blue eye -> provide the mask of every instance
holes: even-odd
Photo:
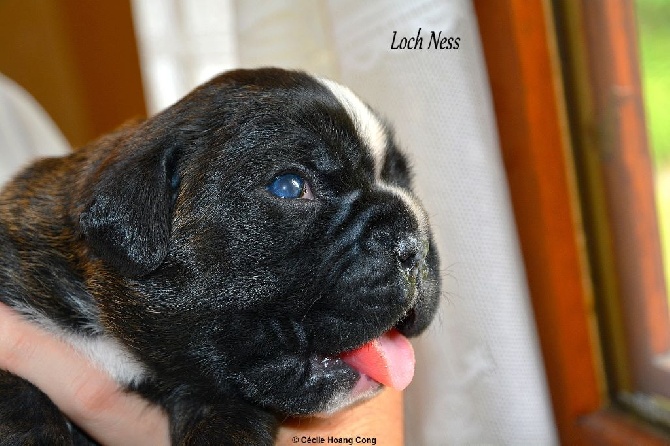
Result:
[[[269,192],[277,197],[285,199],[312,199],[314,198],[306,181],[298,175],[294,174],[282,174],[274,179],[267,188]]]

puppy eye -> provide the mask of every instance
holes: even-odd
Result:
[[[266,188],[269,192],[277,197],[284,199],[305,199],[312,200],[314,197],[307,182],[303,178],[298,175],[289,173],[277,176]]]

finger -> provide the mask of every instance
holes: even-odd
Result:
[[[169,444],[169,434],[167,418],[160,408],[151,405],[137,395],[125,393],[112,379],[67,344],[24,320],[4,305],[0,304],[0,367],[26,379],[34,384],[49,396],[54,403],[76,424],[98,441],[107,445],[146,445]]]

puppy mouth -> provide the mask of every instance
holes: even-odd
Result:
[[[349,396],[355,399],[363,398],[367,395],[372,395],[383,385],[400,391],[405,389],[410,383],[414,374],[415,359],[413,347],[405,336],[394,328],[374,339],[357,348],[343,352],[338,355],[320,358],[320,368],[327,370],[332,367],[346,367],[357,375],[357,382],[350,391]]]
[[[415,361],[414,350],[408,339],[396,329],[391,329],[380,336],[353,350],[347,351],[340,355],[341,360],[359,374],[363,380],[367,376],[376,382],[400,391],[404,390],[411,383],[414,373]]]
[[[385,386],[399,390],[403,390],[412,380],[415,362],[413,349],[406,337],[394,328],[384,333],[380,336],[359,347],[336,355],[316,358],[311,359],[319,374],[338,375],[345,370],[347,375],[355,378],[355,382],[346,392],[337,394],[316,412],[312,412],[313,417],[327,416],[355,403],[367,400],[375,395]]]

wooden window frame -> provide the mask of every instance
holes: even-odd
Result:
[[[647,331],[634,329],[634,320],[670,333],[656,317],[663,308],[658,297],[665,295],[656,222],[652,187],[648,161],[630,161],[619,148],[632,146],[645,150],[643,115],[640,108],[638,67],[629,61],[636,60],[629,0],[589,0],[551,3],[541,0],[474,0],[493,97],[504,163],[506,168],[558,433],[562,445],[670,444],[670,436],[637,417],[618,401],[616,391],[645,384],[648,371],[611,365],[635,363],[642,352],[642,364],[667,347],[666,340],[647,336]],[[559,18],[562,34],[582,39],[583,53],[573,40],[568,64],[560,56],[554,17]],[[613,348],[601,348],[600,333],[615,341]],[[584,169],[594,176],[593,183],[584,187]],[[625,101],[611,102],[612,91],[625,95]],[[593,205],[594,213],[582,216],[582,204]],[[617,156],[602,152],[602,146],[619,150]],[[646,300],[643,312],[636,308],[636,298]],[[597,28],[599,21],[610,21],[610,28]],[[608,225],[614,219],[625,219],[623,225]],[[625,185],[629,190],[622,190],[622,177],[631,178]],[[605,323],[595,317],[605,315]],[[575,104],[569,98],[582,98]],[[619,301],[615,296],[629,296]],[[625,37],[616,34],[624,29]],[[615,183],[620,186],[604,190]]]
[[[639,392],[670,397],[670,363],[664,358],[670,349],[670,324],[654,190],[654,176],[646,129],[642,96],[635,16],[632,1],[611,1],[604,2],[582,1],[581,8],[560,13],[564,22],[581,20],[586,53],[580,57],[586,70],[575,67],[571,71],[572,109],[577,118],[572,126],[577,134],[573,141],[575,151],[581,153],[582,178],[600,178],[601,184],[585,181],[581,189],[591,196],[590,203],[603,196],[605,216],[593,215],[590,221],[593,227],[585,229],[593,234],[603,231],[611,236],[610,252],[601,253],[592,263],[594,271],[600,271],[603,278],[595,287],[612,291],[603,294],[602,306],[615,320],[603,320],[614,341],[623,345],[612,345],[606,355],[606,364],[610,375],[617,377],[609,386],[615,393]],[[566,52],[575,52],[580,42],[565,43]],[[603,283],[608,269],[612,270],[613,286]],[[577,83],[590,85],[591,97],[585,100],[584,88]],[[587,106],[578,103],[587,101]]]

